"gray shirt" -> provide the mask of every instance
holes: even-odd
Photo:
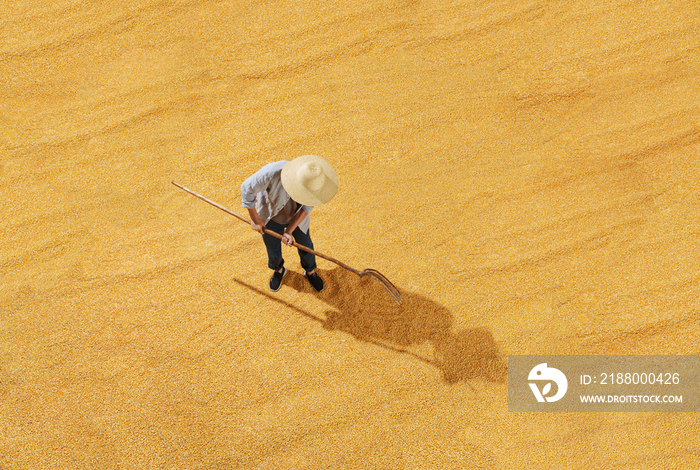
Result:
[[[296,211],[290,203],[291,197],[284,189],[281,182],[281,170],[288,161],[279,161],[266,165],[243,182],[241,187],[242,207],[250,209],[255,208],[262,220],[267,224],[270,219],[290,218],[286,222],[277,223],[288,223],[292,218],[288,216],[293,210],[292,217],[299,210],[304,210],[308,215],[314,208],[310,206],[297,205]],[[306,216],[301,222],[298,227],[302,232],[307,233],[310,225],[310,216]]]
[[[283,208],[272,218],[273,221],[282,225],[288,225],[296,214],[299,209],[299,205],[297,202],[290,198]]]

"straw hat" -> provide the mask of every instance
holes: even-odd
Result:
[[[289,162],[282,168],[281,181],[284,188],[294,201],[307,206],[317,206],[332,200],[338,189],[338,178],[333,168],[327,161],[320,157],[312,155],[304,155]]]

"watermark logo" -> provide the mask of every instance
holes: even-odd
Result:
[[[530,387],[538,402],[555,402],[561,399],[567,391],[568,383],[566,376],[558,369],[551,367],[547,367],[547,363],[541,363],[534,367],[530,372],[528,378]],[[552,382],[556,383],[557,389],[556,393],[552,396],[547,396],[551,391]],[[541,391],[537,383],[533,383],[532,381],[546,382]]]
[[[700,354],[694,355],[508,355],[508,412],[700,412]]]

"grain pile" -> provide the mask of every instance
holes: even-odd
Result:
[[[0,469],[94,468],[523,468],[693,468],[697,465],[700,425],[695,414],[508,414],[505,360],[508,354],[698,354],[700,214],[700,8],[695,1],[609,2],[398,2],[212,2],[136,0],[97,2],[58,0],[54,2],[4,2],[0,7],[0,207],[2,211],[0,338]],[[234,219],[169,185],[173,179],[241,213],[240,182],[266,163],[312,153],[332,162],[342,182],[336,198],[313,211],[311,231],[318,249],[358,268],[377,268],[401,289],[405,303],[398,309],[381,286],[320,260],[319,266],[328,288],[316,295],[302,276],[294,250],[285,250],[290,273],[278,294],[268,293],[266,259],[260,237]]]

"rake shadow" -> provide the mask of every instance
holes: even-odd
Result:
[[[503,382],[507,375],[507,364],[499,351],[491,332],[485,328],[470,328],[453,333],[451,329],[453,316],[447,308],[423,296],[400,289],[403,301],[400,307],[377,280],[370,277],[361,278],[341,268],[330,270],[316,270],[325,281],[325,289],[318,294],[314,291],[302,274],[289,271],[284,280],[282,288],[291,288],[299,292],[313,293],[331,307],[325,312],[326,318],[322,319],[267,292],[263,291],[240,280],[234,279],[238,283],[322,324],[325,329],[342,331],[352,335],[357,339],[399,353],[408,355],[440,369],[446,383],[455,383],[470,379],[481,378],[495,382]],[[432,345],[435,357],[424,357],[409,350],[410,346],[417,346],[427,342]]]

